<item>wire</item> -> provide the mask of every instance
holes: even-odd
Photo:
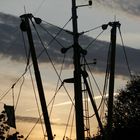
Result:
[[[31,129],[27,136],[26,135],[25,140],[27,140],[27,139],[30,135],[40,120],[41,119],[40,116],[34,125]]]
[[[17,100],[15,106],[15,110],[16,110],[19,100],[21,94],[21,90],[25,80],[25,79],[24,75],[23,78],[22,76],[23,80],[20,86],[20,87]]]
[[[81,32],[83,33],[87,33],[99,28],[103,26],[99,26],[97,27],[96,27],[86,31]]]
[[[25,71],[14,83],[13,85],[12,83],[12,85],[6,92],[1,95],[0,100],[0,101],[3,100],[3,99],[9,92],[12,88],[14,86],[19,82],[21,78],[25,75],[27,71]]]
[[[29,69],[30,75],[33,89],[34,93],[37,106],[38,110],[39,117],[39,121],[40,119],[42,130],[45,138],[45,131],[43,127],[43,123],[41,118],[42,116],[42,115],[39,108],[39,104],[37,98],[37,94],[36,93],[34,84],[32,75],[30,67]]]
[[[45,23],[50,25],[53,26],[58,27],[56,28],[60,29],[58,33],[57,33],[55,38],[63,31],[68,32],[65,30],[64,29],[72,19],[72,16],[64,25],[61,29],[60,27],[53,24],[45,21],[43,20],[41,21],[45,22]]]
[[[15,106],[15,102],[14,91],[14,86],[12,89],[12,96],[13,102],[13,106]]]
[[[72,103],[70,110],[70,111],[66,125],[66,126],[63,138],[65,138],[69,124],[70,118],[72,112],[73,106],[73,105]]]
[[[94,40],[90,42],[86,48],[87,50],[97,39],[104,31],[103,29],[99,34]]]
[[[12,85],[6,92],[1,95],[0,100],[1,101],[9,92],[20,80],[26,73],[27,72],[27,68],[29,64],[28,59],[27,61],[27,65],[26,63],[25,69],[23,73]],[[25,41],[23,37],[23,33],[22,35],[23,41],[25,43]],[[25,44],[23,45],[25,46]],[[25,48],[24,47],[24,49],[25,49]],[[25,50],[25,52],[26,52],[26,51]]]
[[[73,112],[72,123],[70,133],[70,140],[72,136],[73,125],[74,123],[74,110]]]
[[[57,84],[56,87],[54,96],[55,96],[53,100],[52,106],[50,112],[50,116],[53,108],[53,107],[55,99],[57,92],[60,79],[58,78]],[[65,61],[65,53],[64,55],[61,68],[60,70],[59,77],[61,77],[62,72],[64,63]],[[61,84],[62,86],[62,83]]]
[[[37,106],[40,120],[42,129],[42,130],[45,137],[45,132],[43,127],[43,123],[41,117],[42,116],[39,108],[39,104],[37,98],[37,94],[36,93],[34,84],[32,75],[30,67],[28,69],[29,69],[30,77],[31,77],[31,81],[34,93]],[[28,54],[27,49],[24,37],[23,32],[22,31],[22,37],[23,39],[25,52],[27,60],[27,66],[29,65],[30,57],[30,53],[31,55],[30,50],[29,48],[29,52]],[[27,67],[26,68],[27,71]]]
[[[50,40],[48,47],[54,40],[63,48],[64,47],[56,38],[56,36],[54,36],[46,29],[42,26],[40,25],[41,28],[49,34],[52,38],[51,42]]]
[[[106,97],[107,93],[107,89],[109,77],[109,73],[110,69],[109,65],[110,55],[111,48],[111,44],[110,43],[109,48],[107,58],[106,71],[104,83],[103,92],[103,96],[104,100],[100,111],[100,116],[102,119],[103,117],[102,118],[103,115],[103,114],[105,106],[105,104],[107,108],[107,102]]]
[[[121,39],[123,49],[126,62],[126,63],[130,77],[132,78],[132,77],[130,66],[128,60],[127,54],[126,53],[126,49],[125,48],[123,39],[122,34],[120,29],[119,27],[119,31]]]
[[[57,71],[55,66],[47,50],[44,45],[44,44],[41,39],[41,38],[34,24],[33,25],[34,27],[40,41],[40,42],[44,49],[43,52],[45,50],[46,53],[49,59],[49,60],[53,67],[55,72],[56,72],[57,75],[61,82],[62,83],[61,77],[59,76],[58,71]],[[73,104],[74,104],[72,99],[69,94],[65,86],[63,85],[64,88],[69,98]],[[31,22],[33,23],[32,20]],[[41,53],[40,52],[40,54],[41,54]],[[39,54],[39,56],[40,56],[40,55]]]
[[[94,80],[96,86],[101,96],[102,96],[102,93],[99,86],[98,87],[98,83],[96,81],[95,77],[94,77],[90,68],[85,58],[84,57],[85,61],[84,59],[86,66],[87,64],[88,71],[89,71],[91,75],[93,80]]]
[[[36,15],[39,11],[42,6],[46,0],[42,0],[37,9],[35,10],[34,15]]]
[[[104,99],[104,97],[95,79],[95,77],[93,75],[91,71],[91,70],[84,56],[85,65],[88,67],[88,70],[89,70],[90,74],[91,74],[92,78],[94,80],[95,84],[102,98],[100,103],[98,107],[97,110],[100,110],[102,104]],[[88,117],[84,116],[85,118],[92,118],[93,116],[95,116],[95,113],[89,116]],[[91,86],[91,82],[90,82],[90,79],[88,78],[89,79],[90,85]],[[93,90],[92,90],[92,94],[93,94]],[[91,88],[92,89],[92,88]],[[94,97],[94,96],[93,96]]]

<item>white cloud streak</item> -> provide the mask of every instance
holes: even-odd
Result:
[[[72,104],[72,102],[71,101],[68,101],[60,103],[54,105],[54,107],[59,107]],[[94,100],[98,100],[102,98],[102,96],[98,95],[100,96],[96,96],[95,95]],[[118,93],[114,93],[114,96],[118,95]],[[108,95],[105,96],[108,97]],[[90,101],[90,99],[87,100]]]

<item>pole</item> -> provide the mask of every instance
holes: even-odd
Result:
[[[85,85],[88,92],[89,97],[94,111],[96,116],[96,118],[98,122],[102,136],[104,134],[103,130],[103,126],[99,116],[97,107],[95,102],[92,96],[92,94],[88,83],[87,79],[86,79],[88,75],[86,71],[82,71],[82,74]]]
[[[113,110],[113,106],[114,90],[114,85],[115,79],[114,81],[115,73],[115,65],[116,49],[116,41],[117,27],[121,25],[120,24],[119,22],[114,22],[109,24],[111,25],[109,26],[112,26],[111,33],[111,49],[110,64],[110,72],[109,87],[109,92],[108,105],[108,109],[107,124],[107,134],[106,138],[107,140],[111,140],[112,138],[112,122]]]
[[[78,35],[77,19],[77,13],[76,0],[72,0],[72,17],[73,31],[73,35],[74,45],[73,43],[74,55],[74,84],[75,100],[75,104],[76,120],[76,139],[79,140],[84,140],[84,126],[83,111],[83,107],[82,94],[81,77],[81,68],[80,61],[81,53],[80,55],[81,51],[81,48],[78,43],[79,33]]]
[[[46,100],[45,99],[43,87],[40,73],[37,60],[36,54],[33,41],[32,34],[30,26],[29,19],[33,18],[32,17],[32,15],[30,14],[26,14],[21,16],[22,22],[23,23],[25,28],[24,28],[27,32],[28,39],[30,47],[31,53],[33,64],[35,74],[36,82],[39,94],[41,104],[44,120],[45,125],[48,138],[48,140],[53,140],[53,138],[50,122],[48,113],[46,104]]]

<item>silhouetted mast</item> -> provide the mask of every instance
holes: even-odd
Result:
[[[33,41],[32,34],[30,26],[30,24],[29,20],[32,20],[33,17],[32,14],[25,14],[21,16],[20,16],[22,21],[21,25],[21,29],[22,31],[26,31],[27,33],[29,44],[31,52],[31,53],[33,64],[35,75],[37,86],[39,94],[41,104],[44,120],[45,125],[48,138],[48,140],[53,140],[53,138],[50,122],[48,113],[46,104],[46,100],[45,99],[43,87],[40,73],[37,61],[36,54]]]
[[[78,40],[79,37],[77,23],[77,13],[76,0],[72,0],[72,15],[73,31],[73,38],[74,42],[73,46],[74,52],[74,84],[75,100],[75,104],[76,120],[76,136],[77,140],[84,140],[85,136],[84,135],[84,127],[83,110],[83,104],[82,95],[81,78],[81,67],[80,63],[81,51],[80,52],[81,48],[79,45]]]
[[[83,102],[82,93],[81,76],[82,73],[81,66],[80,62],[81,54],[85,54],[86,53],[81,47],[78,42],[79,37],[77,21],[78,16],[77,15],[77,8],[80,7],[92,5],[92,1],[91,0],[88,2],[90,3],[86,5],[82,5],[76,6],[76,0],[72,0],[72,16],[73,32],[73,37],[74,45],[73,43],[74,55],[74,62],[73,60],[74,66],[74,84],[75,100],[75,104],[76,120],[76,139],[79,140],[84,140],[85,138],[84,129],[84,125],[83,108]]]
[[[108,105],[108,109],[107,124],[107,133],[106,140],[111,140],[112,138],[111,139],[112,135],[111,137],[112,129],[112,122],[113,110],[113,106],[114,90],[114,83],[115,79],[114,81],[115,75],[115,65],[116,49],[116,41],[117,27],[120,27],[120,23],[118,22],[111,22],[108,24],[112,27],[111,32],[111,49],[110,54],[111,52],[110,59],[110,73],[109,86],[109,90]]]

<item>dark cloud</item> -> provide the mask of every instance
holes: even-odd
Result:
[[[125,12],[133,15],[140,16],[140,1],[138,0],[96,0],[96,2],[101,4],[105,6],[110,6],[108,7],[113,8],[124,11]]]
[[[42,118],[42,122],[41,122],[39,118],[35,117],[19,116],[16,116],[16,120],[22,122],[35,123],[39,122],[38,123],[38,124],[44,122],[43,121],[43,120]],[[67,125],[65,123],[55,122],[51,122],[52,125],[65,126]]]
[[[20,27],[19,29],[20,23],[20,19],[16,17],[13,16],[0,13],[0,54],[4,57],[9,57],[13,60],[17,61],[21,61],[25,60],[25,51],[23,41],[21,34]],[[73,44],[73,40],[72,35],[68,34],[68,33],[63,31],[58,37],[57,35],[57,41],[53,41],[48,47],[48,43],[52,40],[52,38],[49,34],[44,31],[39,27],[37,27],[39,33],[45,45],[50,56],[54,63],[59,64],[61,63],[63,59],[63,55],[60,51],[62,47],[68,47],[72,45]],[[106,64],[109,45],[109,43],[104,41],[99,41],[99,40],[92,44],[88,50],[88,54],[86,56],[88,62],[92,62],[95,57],[97,59],[97,63],[95,68],[96,72],[105,72],[106,68]],[[126,47],[126,51],[128,58],[128,60],[131,70],[136,73],[139,73],[140,69],[139,63],[140,57],[140,50],[135,49],[128,47]],[[117,45],[116,64],[116,71],[118,75],[127,75],[128,71],[125,58],[124,55],[123,47],[119,45]],[[33,29],[33,34],[37,55],[39,55],[41,51],[42,53],[43,48],[34,30]],[[80,44],[84,49],[89,43],[95,39],[92,38],[84,35],[82,36],[81,36],[79,40]],[[72,61],[73,56],[72,49],[70,49],[66,55],[67,55],[65,65],[65,67],[68,67],[72,65]],[[60,29],[54,26],[48,24],[44,25],[43,25],[51,34],[56,35],[59,31]],[[41,62],[49,62],[49,60],[45,52],[45,50],[39,58],[40,63]],[[27,36],[26,38],[25,36],[26,46],[28,46]],[[23,34],[26,35],[26,33]]]

